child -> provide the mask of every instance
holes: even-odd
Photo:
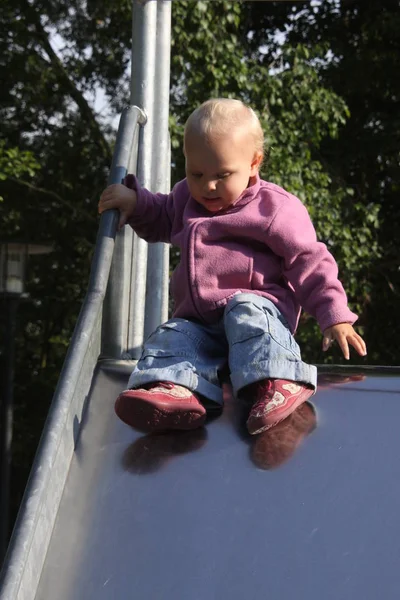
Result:
[[[303,362],[294,335],[302,307],[317,319],[323,333],[323,351],[336,339],[345,357],[349,360],[349,343],[362,356],[366,355],[366,344],[351,326],[358,317],[348,309],[346,295],[338,278],[337,265],[324,244],[318,242],[306,208],[298,199],[283,189],[258,177],[263,155],[263,131],[254,111],[236,99],[213,99],[204,103],[189,116],[184,133],[184,153],[186,160],[186,178],[175,185],[170,194],[154,194],[140,187],[135,177],[130,174],[123,184],[111,185],[101,194],[99,212],[117,208],[120,212],[120,227],[127,223],[147,242],[169,242],[181,248],[181,259],[171,279],[171,292],[176,305],[173,318],[159,327],[146,341],[142,354],[129,380],[128,389],[117,398],[115,410],[118,416],[131,426],[148,431],[197,428],[205,422],[207,404],[222,404],[220,373],[228,366],[234,393],[251,403],[246,427],[251,434],[257,434],[277,424],[315,393],[317,376],[316,367]]]

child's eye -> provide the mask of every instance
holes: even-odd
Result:
[[[230,172],[225,172],[227,173],[218,174],[218,179],[224,179],[228,178],[231,174]]]
[[[198,179],[202,177],[202,173],[191,173],[192,177],[196,178]]]

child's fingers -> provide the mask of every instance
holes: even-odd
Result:
[[[116,198],[112,196],[107,196],[101,198],[98,205],[98,210],[100,214],[106,210],[107,210],[115,208],[119,208],[119,204],[120,204]]]
[[[322,347],[322,349],[324,352],[328,350],[333,342],[334,341],[331,335],[329,334],[325,334],[323,338]]]
[[[109,199],[111,196],[112,198],[112,186],[109,186],[101,193],[99,203],[103,203]]]
[[[108,203],[103,201],[104,202],[99,202],[98,207],[98,211],[100,214],[112,207],[111,205],[110,207]]]
[[[350,339],[349,341],[351,345],[352,345],[359,355],[364,356],[367,354],[367,350],[366,345],[363,339],[359,335],[355,333]]]
[[[350,356],[349,348],[349,344],[356,350],[359,355],[366,356],[367,352],[366,344],[363,339],[354,329],[350,324],[344,324],[335,325],[329,328],[324,332],[323,345],[323,349],[327,350],[332,342],[336,340],[346,360],[349,360]]]
[[[106,210],[110,208],[113,208],[113,206],[115,202],[113,198],[105,198],[101,199],[98,205],[100,210]]]
[[[105,189],[102,193],[99,200],[98,207],[100,212],[107,210],[111,208],[115,208],[118,201],[117,199],[117,195],[122,184],[112,184]]]
[[[105,195],[111,195],[117,191],[121,188],[126,189],[124,188],[126,187],[121,184],[111,184],[103,191],[102,196]]]
[[[363,339],[357,333],[353,332],[353,334],[348,336],[344,335],[338,336],[337,340],[340,347],[346,360],[349,360],[350,356],[349,349],[349,343],[361,356],[365,356],[367,353],[366,349],[366,345]]]
[[[349,347],[347,339],[347,337],[343,335],[339,335],[341,336],[338,336],[337,341],[341,349],[345,359],[349,361],[350,356]]]

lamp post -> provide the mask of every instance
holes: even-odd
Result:
[[[14,363],[16,329],[16,314],[19,301],[24,292],[27,260],[29,255],[50,253],[52,249],[50,245],[41,245],[22,242],[0,242],[0,295],[2,300],[4,323],[4,340],[0,374],[1,380],[0,395],[0,566],[4,558],[8,543],[9,531],[9,508],[11,455],[13,411]]]

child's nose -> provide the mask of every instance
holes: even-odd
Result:
[[[216,189],[216,184],[218,183],[214,180],[209,180],[211,181],[206,182],[205,187],[208,192],[217,190]]]

